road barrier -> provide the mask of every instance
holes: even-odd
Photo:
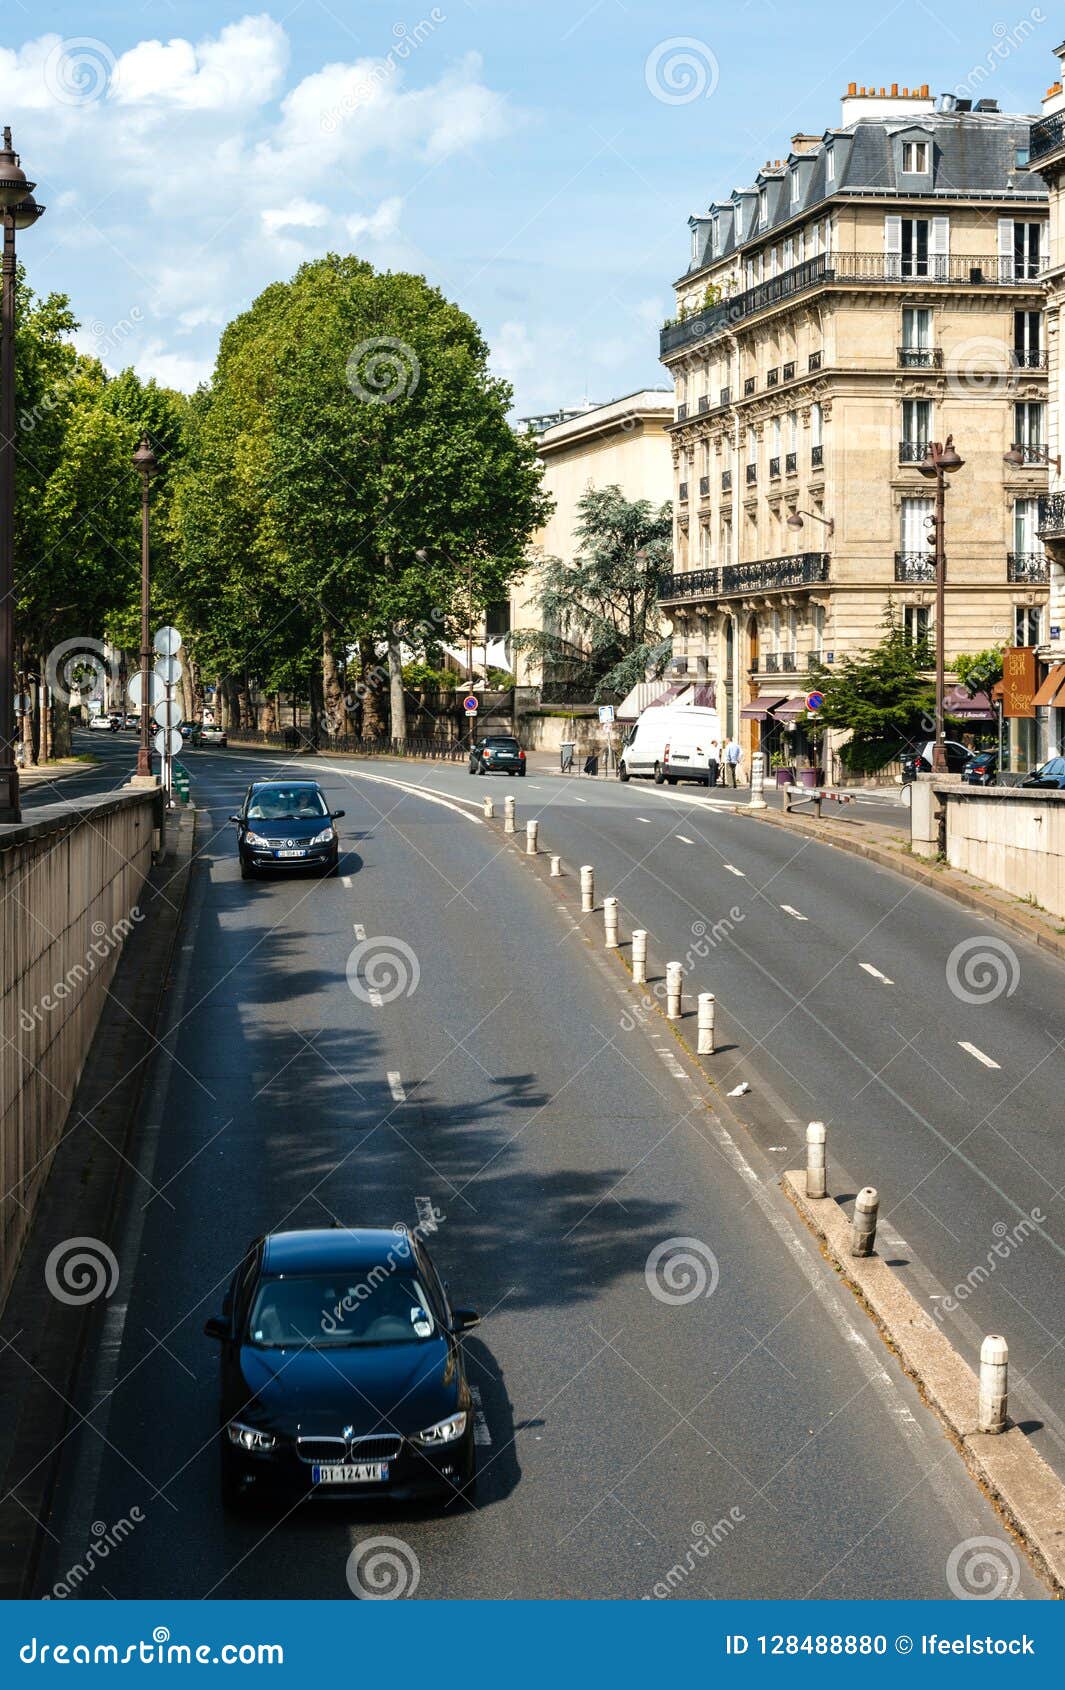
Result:
[[[820,1121],[809,1122],[806,1135],[807,1153],[806,1180],[806,1195],[810,1198],[824,1198],[826,1194],[826,1125]]]
[[[751,781],[749,801],[747,807],[752,810],[760,810],[768,807],[764,798],[764,780],[765,758],[763,752],[756,752],[752,755],[751,764]]]
[[[550,874],[553,878],[562,876],[562,858],[558,855],[552,855],[550,859]]]
[[[1006,1430],[1008,1422],[1008,1347],[1006,1339],[1002,1335],[993,1334],[985,1337],[981,1346],[979,1380],[979,1431],[998,1435]]]
[[[666,1015],[669,1020],[680,1020],[682,1016],[682,964],[678,961],[669,961],[666,967],[666,992],[667,1002]]]
[[[612,949],[618,949],[619,900],[615,897],[606,897],[603,904],[605,943],[605,948]]]
[[[526,823],[526,855],[536,856],[538,852],[538,821],[531,820]]]
[[[855,1257],[867,1257],[872,1255],[875,1241],[878,1213],[878,1193],[875,1188],[867,1186],[858,1193],[855,1203],[852,1231],[851,1254]]]
[[[515,798],[507,796],[504,800],[504,833],[509,834],[514,834],[516,830],[515,821]]]
[[[483,804],[483,814],[486,820],[490,820],[494,819],[494,805],[491,796],[485,796]]]
[[[633,980],[635,984],[646,984],[647,930],[637,929],[632,932],[631,951]]]
[[[595,896],[594,867],[590,865],[583,865],[580,870],[581,902],[582,913],[591,913],[595,906]]]
[[[697,1048],[698,1054],[715,1054],[715,997],[713,993],[703,992],[698,995],[698,1037]]]

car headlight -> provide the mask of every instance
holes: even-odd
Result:
[[[443,1420],[416,1434],[412,1441],[424,1447],[439,1447],[453,1442],[462,1437],[466,1429],[468,1416],[464,1410]]]
[[[263,837],[249,830],[245,835],[245,843],[255,847],[269,847],[270,841]]]
[[[230,1442],[242,1450],[257,1453],[264,1453],[275,1449],[277,1438],[273,1433],[249,1426],[234,1420],[228,1424],[226,1430]]]
[[[325,828],[310,840],[310,844],[314,846],[327,844],[331,842],[335,836],[334,828],[330,825]]]

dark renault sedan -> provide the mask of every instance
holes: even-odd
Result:
[[[206,1321],[205,1333],[221,1342],[221,1478],[223,1501],[233,1507],[259,1496],[411,1500],[422,1496],[471,1497],[475,1478],[474,1419],[460,1339],[480,1319],[473,1310],[454,1309],[420,1239],[394,1230],[349,1230],[341,1228],[278,1232],[253,1241],[233,1280],[220,1317]]]
[[[285,781],[281,782],[256,782],[249,788],[241,811],[229,819],[238,826],[238,849],[243,879],[262,869],[316,868],[330,875],[338,870],[339,846],[334,821],[346,814],[342,808],[331,812],[317,781]]]

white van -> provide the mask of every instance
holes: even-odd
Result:
[[[623,782],[633,778],[653,778],[657,784],[674,784],[681,779],[707,781],[711,742],[721,739],[719,714],[716,710],[700,706],[680,707],[651,706],[644,710],[624,741],[618,765],[618,776]]]

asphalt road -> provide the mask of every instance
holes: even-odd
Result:
[[[226,818],[265,759],[209,751],[188,757],[204,814],[165,1046],[149,1096],[118,1251],[121,1291],[108,1306],[90,1361],[86,1424],[68,1448],[41,1594],[82,1558],[101,1527],[144,1516],[78,1591],[80,1595],[348,1598],[347,1557],[370,1537],[398,1537],[418,1565],[417,1597],[578,1597],[949,1597],[948,1564],[964,1542],[1007,1535],[950,1445],[776,1189],[772,1158],[715,1125],[658,1024],[624,1031],[622,974],[598,949],[599,916],[580,921],[471,814],[329,766],[320,776],[333,803],[345,808],[341,879],[241,882]],[[431,1247],[457,1301],[478,1306],[487,1318],[467,1342],[472,1379],[481,1394],[479,1506],[468,1514],[311,1504],[289,1515],[236,1521],[222,1513],[216,1487],[216,1353],[200,1329],[252,1234],[290,1224],[414,1222],[427,1198],[443,1215]],[[606,837],[657,827],[682,815],[613,790],[590,817],[528,784],[507,783],[526,803],[544,803],[549,841],[590,845],[627,900],[651,901],[651,867],[622,885],[626,848]],[[374,1004],[347,983],[349,954],[361,942],[398,957],[411,991]],[[664,1244],[686,1239],[705,1272],[699,1294],[684,1300],[647,1265]],[[727,886],[713,908],[745,903],[744,943],[761,918],[753,892]],[[1017,1594],[1040,1598],[1044,1588],[1023,1568]],[[759,829],[731,822],[752,853]],[[457,789],[454,771],[429,771]]]

